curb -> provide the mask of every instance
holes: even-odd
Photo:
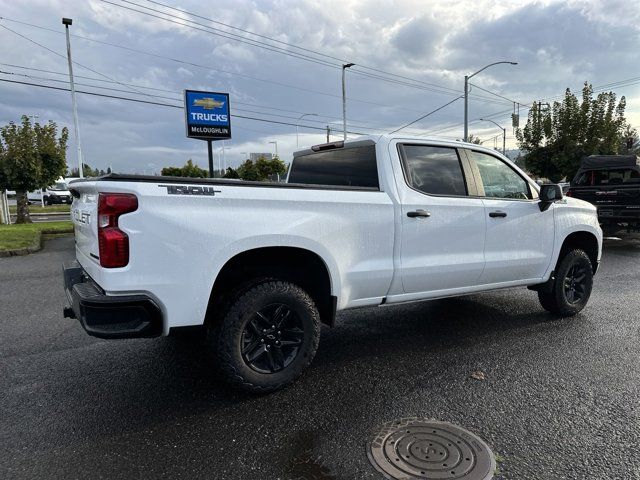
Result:
[[[22,248],[10,250],[0,250],[0,258],[5,258],[15,256],[22,256],[37,252],[41,250],[43,246],[43,235],[48,234],[68,234],[73,233],[73,229],[65,230],[52,230],[42,229],[37,232],[36,237],[31,245]]]
[[[29,215],[30,217],[49,216],[62,216],[66,215],[71,216],[70,212],[39,212],[37,213],[30,213]],[[10,214],[12,217],[16,217],[17,215],[16,213],[12,213]]]

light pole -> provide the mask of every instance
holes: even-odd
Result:
[[[480,121],[484,121],[493,123],[501,129],[503,133],[503,149],[502,153],[506,156],[506,129],[494,121],[489,119],[485,119],[481,118]]]
[[[347,130],[346,109],[346,94],[345,75],[346,69],[356,65],[353,63],[342,64],[342,92],[343,114],[343,139],[346,140],[347,138]]]
[[[296,125],[296,146],[298,149],[299,145],[299,136],[298,138],[299,132],[299,124],[302,119],[306,116],[318,116],[317,114],[313,113],[304,113],[306,114],[302,114],[298,119]]]
[[[269,144],[274,144],[275,146],[275,156],[279,158],[278,152],[278,148],[277,141],[270,141]]]
[[[464,136],[463,140],[468,142],[468,80],[479,73],[490,67],[494,65],[502,64],[506,64],[517,65],[517,62],[507,61],[499,61],[487,65],[481,69],[470,75],[466,75],[464,79]]]
[[[65,26],[68,62],[72,103],[75,137],[77,149],[77,153],[79,168],[79,177],[83,179],[83,161],[80,136],[79,127],[75,89],[74,83],[72,62],[70,41],[69,26],[72,25],[72,19],[63,17],[62,22]]]

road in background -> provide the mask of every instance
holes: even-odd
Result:
[[[49,240],[41,253],[19,258],[0,259],[0,478],[66,478],[345,479],[381,478],[367,460],[365,443],[382,423],[400,417],[419,416],[453,422],[481,436],[499,456],[497,479],[640,479],[639,431],[640,349],[638,338],[640,302],[640,240],[609,241],[587,310],[573,319],[554,320],[540,308],[535,293],[523,288],[454,299],[342,312],[334,329],[323,328],[318,354],[310,369],[291,388],[265,396],[250,396],[229,390],[212,368],[207,350],[176,339],[105,341],[88,337],[75,321],[61,318],[64,298],[60,274],[60,262],[72,258],[73,238]],[[486,374],[484,382],[469,377],[478,369]]]

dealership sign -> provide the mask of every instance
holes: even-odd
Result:
[[[205,92],[201,91],[185,90],[184,98],[185,102],[185,110],[187,137],[196,138],[207,140],[221,140],[231,138],[230,112],[229,103],[229,96],[227,93]]]

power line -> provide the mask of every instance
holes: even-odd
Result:
[[[531,106],[511,99],[484,88],[470,82],[469,83],[469,84],[478,89],[505,100],[512,104],[515,103],[531,108]]]
[[[0,70],[0,74],[25,77],[30,79],[58,83],[69,84],[68,80],[63,80],[21,73],[5,71]],[[243,112],[254,113],[293,120],[298,120],[298,117],[278,114],[274,113],[257,111],[244,108],[236,108],[233,110]],[[129,91],[110,87],[85,83],[76,83],[76,85],[95,88],[102,90],[124,93],[130,93]],[[356,120],[350,124],[357,128],[373,129],[381,132],[385,131],[385,127],[372,124],[361,124]],[[155,98],[178,102],[182,102],[182,98],[155,95]],[[237,105],[245,105],[274,110],[274,107],[255,105],[244,102],[233,102]],[[318,118],[332,119],[336,121],[341,120],[339,117],[318,114]],[[326,120],[317,120],[307,119],[306,122],[326,124]],[[295,111],[279,109],[275,110],[291,113],[304,113]],[[182,93],[169,90],[163,90],[163,91],[180,95]],[[81,77],[99,81],[104,80],[94,79],[91,77]],[[304,124],[297,124],[301,127],[308,127]],[[33,69],[39,71],[47,71],[40,69]],[[28,67],[17,67],[22,68],[30,69]],[[0,65],[9,65],[1,63]]]
[[[57,56],[62,58],[67,59],[66,55],[61,54],[50,48],[26,36],[19,33],[0,23],[0,27],[30,42],[50,52]],[[110,80],[120,83],[119,81],[92,68],[80,63],[74,60],[72,63]],[[153,97],[153,95],[147,94],[131,89],[132,90],[139,94]]]
[[[337,65],[305,55],[296,53],[277,47],[242,37],[192,20],[180,18],[180,19],[190,23],[185,23],[175,20],[176,16],[148,7],[143,6],[129,0],[119,0],[122,2],[147,10],[165,15],[173,18],[168,18],[113,2],[109,0],[99,0],[104,3],[145,15],[179,25],[189,28],[236,41],[293,57],[335,69],[341,69],[341,66]],[[360,71],[354,70],[353,73],[363,76],[381,80],[395,84],[446,95],[458,95],[459,91],[442,87],[430,87],[392,79],[381,76]],[[486,99],[490,104],[492,100]],[[450,91],[442,90],[446,89]]]
[[[174,58],[122,45],[117,44],[75,34],[70,35],[79,39],[149,56],[168,60],[177,63],[206,70],[218,71],[228,75],[237,76],[259,82],[268,83],[284,87],[335,98],[342,98],[338,95],[298,86],[285,83],[244,74],[184,60]],[[383,104],[377,101],[370,101],[362,99],[347,97],[349,101],[404,110],[409,111],[420,112],[420,110],[413,109],[396,105]],[[0,17],[0,20],[4,20],[30,27],[58,34],[63,34],[63,32],[42,26],[5,17]],[[486,97],[477,95],[471,95],[469,99],[483,101],[486,103],[499,103]],[[122,84],[123,82],[115,81]]]
[[[153,0],[146,0],[150,3],[154,4],[198,18],[220,25],[268,40],[277,43],[301,50],[338,61],[342,64],[348,62],[348,60],[333,56],[320,52],[283,41],[224,23],[183,9],[178,8]],[[460,94],[458,90],[428,82],[389,72],[384,71],[380,69],[357,63],[356,67],[367,69],[372,71],[399,78],[452,91],[453,93]]]
[[[178,59],[108,42],[103,41],[75,34],[71,34],[72,37],[121,49],[157,58],[160,58],[185,65],[208,70],[221,72],[225,74],[237,76],[259,82],[268,83],[284,87],[335,98],[343,98],[339,95],[320,91],[267,79],[256,77],[249,75],[200,64],[193,62]],[[410,111],[421,112],[418,110],[394,105],[384,104],[377,101],[370,101],[362,99],[347,97],[349,101]],[[4,17],[0,17],[0,19],[9,21],[58,34],[65,34],[56,30]],[[122,82],[116,81],[114,82],[122,84]]]
[[[388,134],[392,134],[397,132],[411,125],[416,123],[421,120],[442,109],[458,100],[464,97],[460,96],[428,113],[409,123],[400,127],[392,131]]]
[[[183,106],[138,99],[113,95],[103,94],[95,92],[76,90],[76,93],[79,93],[94,96],[128,101],[145,104],[175,108],[183,110]],[[4,79],[0,78],[0,82],[4,82],[32,86],[54,90],[63,91],[71,91],[68,88],[53,86],[15,80]],[[231,117],[236,118],[275,124],[291,126],[296,126],[296,124],[292,123],[253,117],[241,115],[231,114]],[[316,130],[325,131],[325,127],[305,126],[307,128]],[[349,131],[347,132],[355,135],[368,135],[368,133]]]

